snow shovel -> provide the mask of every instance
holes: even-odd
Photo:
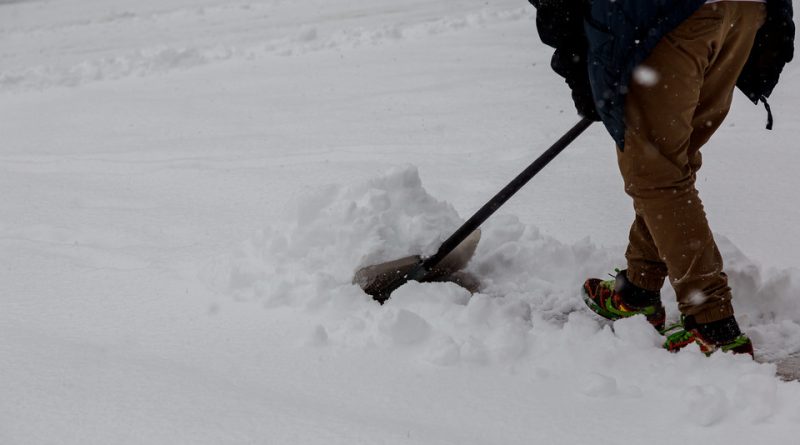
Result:
[[[365,267],[356,272],[353,283],[358,285],[368,294],[382,304],[388,299],[393,291],[409,281],[427,282],[434,281],[452,281],[472,291],[477,290],[477,282],[468,275],[459,273],[468,263],[476,250],[480,235],[479,227],[487,219],[584,131],[592,124],[591,120],[583,118],[539,157],[482,207],[446,240],[442,244],[434,255],[426,258],[411,256],[375,265]]]

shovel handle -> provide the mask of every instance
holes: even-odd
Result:
[[[593,123],[591,119],[583,118],[569,130],[549,148],[483,206],[446,240],[442,244],[435,254],[422,260],[408,273],[392,281],[380,294],[379,301],[385,301],[394,290],[411,280],[421,281],[440,262],[506,202]]]

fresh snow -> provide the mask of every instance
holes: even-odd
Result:
[[[641,317],[607,324],[588,314],[577,292],[582,281],[621,266],[632,205],[623,193],[610,137],[596,124],[487,222],[470,270],[485,286],[476,296],[450,283],[406,284],[381,307],[350,282],[360,266],[415,253],[432,253],[453,230],[577,120],[566,87],[549,68],[550,51],[537,40],[533,9],[524,1],[413,1],[0,0],[0,284],[0,444],[355,444],[359,443],[490,444],[787,443],[800,433],[800,384],[778,380],[775,365],[722,354],[706,358],[694,347],[673,355],[660,349],[661,340]],[[756,345],[758,361],[771,363],[800,352],[800,208],[797,193],[800,70],[790,64],[771,101],[777,128],[764,131],[765,113],[737,93],[729,119],[704,151],[705,163],[698,182],[730,276],[739,320]],[[670,319],[678,318],[673,293],[663,289]]]

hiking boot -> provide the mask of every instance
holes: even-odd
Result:
[[[663,347],[671,352],[676,352],[689,344],[696,343],[704,354],[709,355],[719,350],[736,354],[748,354],[752,357],[754,353],[752,342],[746,335],[741,332],[734,317],[730,317],[714,322],[702,324],[696,322],[692,316],[683,316],[680,323],[672,326],[663,333],[667,338]]]
[[[664,307],[661,302],[659,292],[646,290],[638,287],[628,281],[625,270],[618,271],[617,275],[612,280],[603,280],[595,278],[588,279],[583,286],[583,295],[585,303],[592,311],[609,320],[616,320],[641,314],[660,332],[664,329],[666,316]]]

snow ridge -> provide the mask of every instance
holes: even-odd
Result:
[[[374,27],[357,26],[326,32],[314,26],[307,26],[298,31],[259,42],[200,45],[183,44],[179,45],[166,41],[158,45],[81,61],[65,66],[59,64],[34,66],[0,71],[0,91],[16,91],[41,90],[52,87],[73,87],[94,82],[165,74],[170,72],[232,60],[251,60],[258,57],[275,56],[297,56],[320,51],[342,51],[367,46],[378,46],[401,40],[418,39],[478,27],[534,18],[531,8],[516,8],[508,10],[483,10],[462,15],[444,17],[416,23],[395,23]],[[99,20],[74,23],[46,31],[68,31],[75,27],[100,27],[107,24],[117,25],[117,21],[168,20],[176,15],[184,19],[188,12],[162,13],[145,17],[128,12],[122,12]],[[191,15],[201,17],[229,9],[213,9],[193,11]],[[18,38],[30,33],[43,32],[37,29],[23,31]],[[244,8],[243,11],[255,14],[260,10]],[[94,32],[102,33],[102,28]]]
[[[0,90],[41,90],[52,86],[72,87],[95,81],[120,79],[133,76],[144,76],[166,73],[175,70],[193,67],[230,59],[233,55],[233,49],[220,46],[208,48],[173,48],[165,46],[158,46],[126,54],[94,60],[88,60],[66,68],[59,68],[51,66],[41,66],[20,70],[0,72]]]

